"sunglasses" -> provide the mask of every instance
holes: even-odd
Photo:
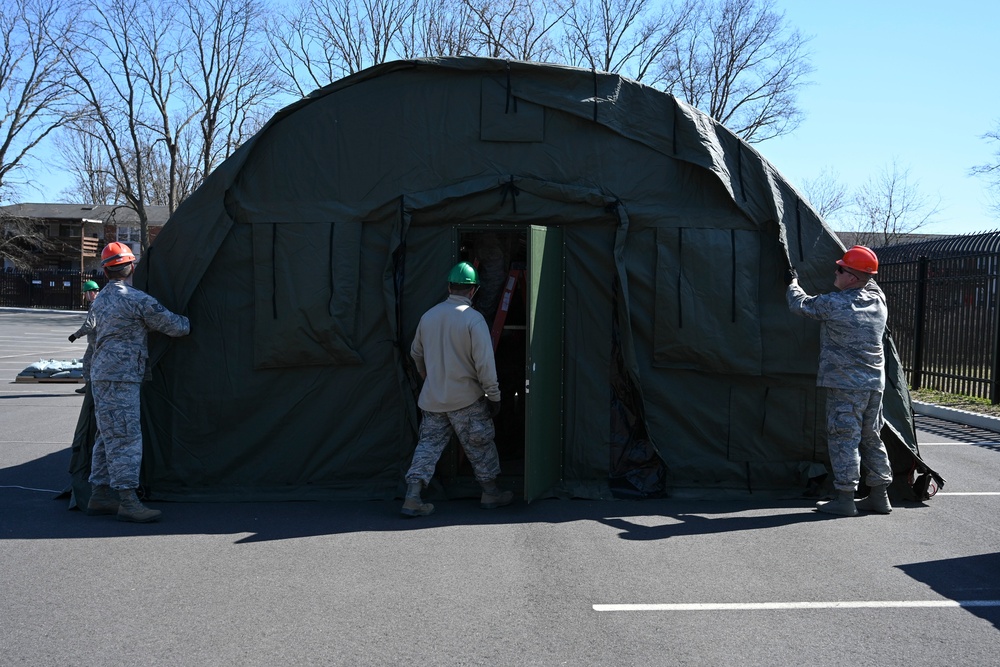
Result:
[[[854,274],[846,270],[842,267],[838,265],[836,268],[836,272],[839,274],[846,274],[852,277],[852,278],[859,278]]]

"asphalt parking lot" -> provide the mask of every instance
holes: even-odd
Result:
[[[995,665],[1000,656],[1000,433],[927,417],[917,418],[922,457],[948,480],[943,490],[928,502],[898,505],[890,516],[829,517],[814,512],[808,499],[740,495],[615,502],[547,500],[484,513],[472,500],[445,501],[430,518],[400,519],[396,502],[239,503],[152,503],[165,514],[159,523],[138,526],[72,511],[58,493],[68,485],[69,446],[81,404],[76,384],[16,383],[15,375],[33,361],[83,355],[84,341],[67,342],[84,314],[0,310],[0,665],[727,665]]]

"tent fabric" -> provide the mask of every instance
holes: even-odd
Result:
[[[178,339],[151,336],[152,381],[143,386],[144,486],[153,498],[195,500],[385,498],[397,495],[416,440],[418,381],[407,354],[420,314],[445,297],[444,275],[459,256],[461,230],[523,230],[530,226],[561,229],[561,265],[537,267],[536,280],[561,280],[562,381],[560,473],[550,493],[587,497],[659,495],[680,487],[774,489],[803,487],[827,462],[821,392],[815,386],[819,325],[788,313],[782,276],[793,265],[810,293],[832,289],[832,264],[844,248],[815,212],[758,152],[706,115],[659,91],[619,76],[569,67],[479,58],[432,58],[385,63],[343,79],[284,109],[218,168],[174,213],[139,266],[135,284],[192,321],[191,335]],[[886,390],[886,415],[895,468],[928,470],[919,457],[905,381]],[[80,457],[86,457],[89,442],[76,442]],[[76,484],[87,468],[76,460]]]

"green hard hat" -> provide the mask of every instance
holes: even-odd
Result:
[[[465,262],[462,262],[455,265],[448,274],[448,282],[452,284],[458,284],[479,285],[479,281],[476,270],[473,266]]]
[[[92,280],[86,280],[82,285],[81,292],[86,292],[94,290],[99,290],[100,288],[96,282]]]

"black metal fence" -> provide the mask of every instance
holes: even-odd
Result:
[[[989,399],[994,404],[1000,402],[1000,305],[998,301],[998,277],[1000,270],[1000,233],[975,237],[955,237],[949,244],[945,240],[906,247],[877,249],[881,261],[878,280],[886,294],[889,308],[889,325],[912,389],[925,388]]]
[[[105,279],[96,275],[82,275],[78,272],[24,272],[5,270],[0,270],[0,307],[47,308],[52,309],[85,310],[86,306],[81,291],[82,283],[87,280],[94,280],[103,287]]]

